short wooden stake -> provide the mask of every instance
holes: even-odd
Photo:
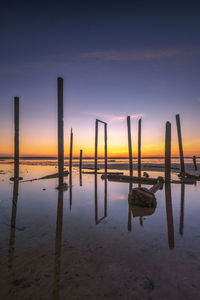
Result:
[[[131,127],[130,120],[130,116],[127,116],[127,122],[128,136],[128,140],[129,156],[129,166],[130,176],[134,175],[133,174],[133,170],[132,159],[132,149],[131,134]]]
[[[196,157],[197,156],[193,156],[193,160],[195,171],[197,170]]]
[[[169,182],[171,178],[171,124],[170,122],[166,122],[166,126],[165,139],[165,181],[167,181]]]
[[[179,114],[176,115],[177,132],[178,136],[179,148],[180,157],[181,171],[182,174],[185,174],[184,158],[183,154],[182,139],[181,133],[180,118]]]
[[[80,152],[80,156],[79,167],[79,171],[81,174],[82,170],[82,155],[83,151],[81,148]]]

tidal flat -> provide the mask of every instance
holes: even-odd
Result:
[[[200,279],[200,184],[171,184],[170,189],[163,186],[163,189],[156,192],[156,207],[152,210],[131,207],[128,202],[129,184],[102,180],[101,175],[87,174],[80,175],[78,165],[74,164],[71,176],[64,177],[64,181],[67,185],[66,190],[57,190],[58,178],[29,181],[57,172],[57,164],[53,161],[21,161],[19,169],[23,180],[15,182],[10,181],[14,171],[14,163],[10,160],[1,160],[0,166],[0,299],[97,299],[200,299],[199,277]],[[148,161],[143,169],[149,173],[150,177],[156,178],[163,175],[162,164],[157,162],[158,168],[150,168],[155,162]],[[119,160],[110,162],[109,170],[123,172],[128,175],[128,162]],[[178,179],[176,170],[172,175],[172,179]],[[89,161],[85,170],[92,165]],[[179,165],[175,160],[174,165]],[[133,183],[133,187],[139,186]]]

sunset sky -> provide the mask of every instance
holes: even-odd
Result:
[[[69,153],[70,128],[74,130],[74,155],[78,156],[81,147],[85,156],[94,156],[94,139],[95,119],[100,118],[108,123],[108,156],[128,156],[126,116],[132,115],[132,131],[133,155],[137,155],[137,120],[142,117],[142,156],[162,156],[164,152],[165,122],[169,120],[172,124],[172,155],[178,155],[175,114],[180,113],[185,156],[200,155],[200,42],[199,35],[200,29],[199,4],[190,2],[178,4],[160,1],[5,1],[1,4],[0,17],[0,105],[0,156],[13,155],[13,96],[20,96],[20,154],[30,156],[57,156],[57,76],[64,77],[64,111],[65,155]],[[103,154],[103,126],[100,130],[100,154]]]

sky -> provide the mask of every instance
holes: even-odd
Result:
[[[8,1],[1,2],[0,18],[0,156],[13,155],[13,96],[20,96],[20,154],[24,156],[57,156],[57,77],[61,76],[64,80],[64,122],[65,156],[69,153],[70,130],[72,126],[74,134],[74,155],[78,156],[81,148],[84,156],[94,156],[94,141],[95,119],[98,118],[108,123],[108,156],[128,156],[128,150],[126,116],[131,115],[133,155],[137,155],[137,141],[138,119],[142,117],[142,156],[164,156],[165,124],[169,120],[172,125],[172,155],[178,155],[177,137],[175,115],[180,113],[184,152],[184,156],[200,155],[200,79],[200,23],[198,2],[140,1],[55,1]],[[99,139],[99,154],[103,156],[103,127],[100,126]]]

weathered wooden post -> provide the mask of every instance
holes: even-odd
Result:
[[[139,119],[138,124],[138,177],[141,177],[141,119]]]
[[[80,151],[80,155],[79,168],[80,174],[82,171],[82,156],[83,150],[81,149]]]
[[[98,121],[96,118],[95,127],[95,172],[97,172],[97,166],[98,152]]]
[[[71,127],[70,141],[70,158],[69,167],[70,173],[72,170],[72,162],[73,148],[73,132]]]
[[[183,154],[182,139],[181,133],[180,118],[179,114],[177,114],[176,117],[177,130],[178,138],[179,146],[180,160],[181,168],[181,172],[184,176],[185,173],[184,158]]]
[[[18,180],[19,178],[19,97],[14,97],[14,120],[15,128],[14,145],[14,180]]]
[[[131,134],[131,127],[130,120],[130,116],[127,116],[127,122],[128,136],[128,140],[129,156],[129,166],[130,176],[134,175],[133,174],[133,170],[132,159],[132,149]]]
[[[197,156],[193,156],[193,160],[195,171],[197,170],[196,157]]]
[[[63,177],[64,159],[64,150],[63,131],[63,78],[59,77],[58,79],[57,77],[57,86],[58,104],[58,163],[59,181],[59,187],[62,188],[63,186]]]
[[[169,182],[171,178],[171,124],[170,122],[166,122],[166,126],[165,139],[165,181],[167,181]]]
[[[104,126],[104,131],[105,145],[105,173],[107,173],[107,123],[105,123]]]

